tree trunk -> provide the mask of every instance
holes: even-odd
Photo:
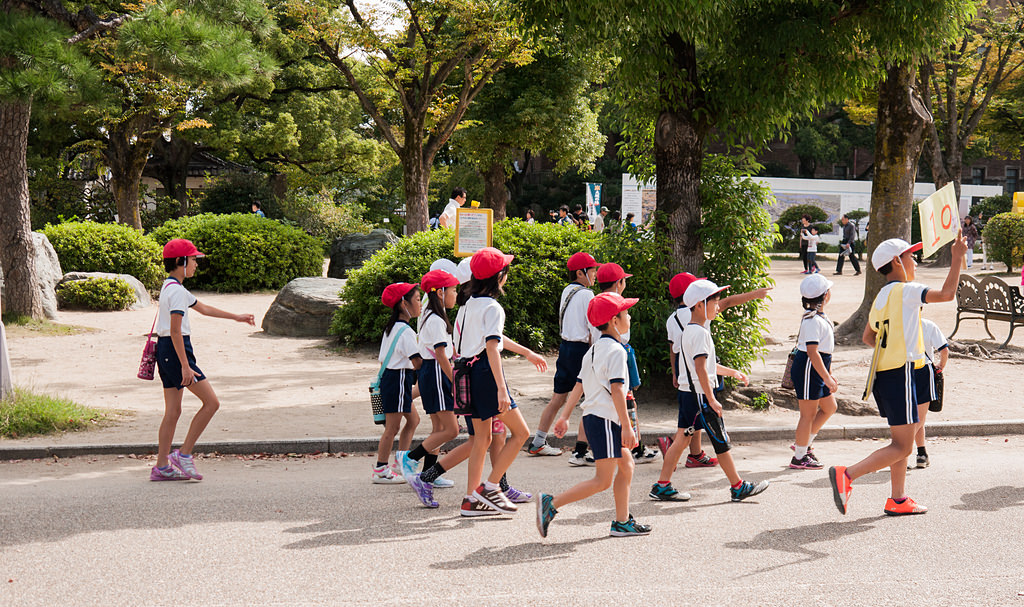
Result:
[[[914,186],[924,135],[924,128],[932,119],[915,88],[915,70],[905,63],[888,65],[885,79],[879,84],[876,126],[875,157],[875,169],[871,195],[870,230],[866,244],[867,262],[864,297],[858,310],[837,329],[838,336],[847,339],[859,339],[864,329],[870,307],[885,281],[870,263],[871,254],[879,243],[890,238],[910,239]]]
[[[26,155],[31,111],[31,100],[0,100],[0,266],[3,270],[5,301],[3,308],[6,313],[26,316],[36,319],[44,319],[42,296],[38,286],[31,226]]]
[[[143,116],[110,128],[108,144],[103,154],[111,171],[111,190],[115,200],[120,223],[142,230],[139,195],[142,175],[156,139],[159,135],[159,131],[155,130],[156,122]]]
[[[284,200],[287,194],[288,188],[287,174],[278,172],[271,175],[269,179],[270,187],[273,194],[279,201]]]
[[[424,139],[422,125],[406,115],[403,148],[400,158],[403,168],[403,183],[406,206],[406,235],[429,229],[429,214],[428,195],[432,158],[426,158],[424,152]]]
[[[508,195],[505,184],[506,175],[503,163],[499,161],[491,164],[484,174],[485,186],[484,201],[486,206],[492,209],[493,213],[493,220],[496,222],[506,218],[506,204]]]
[[[144,169],[143,175],[148,175],[158,180],[164,188],[166,195],[178,201],[179,205],[178,217],[182,217],[188,214],[188,192],[187,188],[188,168],[194,152],[198,149],[198,144],[173,135],[169,142],[161,136],[156,139],[153,146],[153,152],[163,158],[163,164],[160,170],[151,174]]]

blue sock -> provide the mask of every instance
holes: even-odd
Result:
[[[186,458],[191,459],[192,457],[191,453],[187,455],[179,452],[179,456],[183,458]]]
[[[168,465],[160,467],[158,465],[157,469],[161,471],[167,471],[171,469],[171,465],[169,463]]]

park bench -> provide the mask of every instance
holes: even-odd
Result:
[[[1005,347],[1011,339],[1016,326],[1024,326],[1024,296],[1018,288],[1010,286],[997,277],[988,277],[980,281],[970,276],[962,275],[959,281],[957,293],[957,311],[956,324],[950,339],[955,335],[962,320],[976,319],[983,320],[986,332],[991,339],[996,339],[990,330],[988,324],[990,320],[1006,322],[1010,325],[1007,338],[999,347]]]

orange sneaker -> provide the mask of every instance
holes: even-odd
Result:
[[[842,514],[846,514],[850,494],[852,489],[850,480],[846,473],[846,466],[835,466],[829,468],[829,478],[833,492],[833,495],[836,506]]]
[[[897,503],[892,497],[888,498],[884,508],[885,514],[893,516],[911,515],[918,514],[923,514],[927,512],[927,507],[918,504],[912,499],[908,497],[901,503]]]

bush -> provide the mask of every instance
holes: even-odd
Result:
[[[71,281],[60,284],[56,291],[57,300],[61,308],[73,308],[95,310],[125,310],[136,301],[134,289],[125,281],[119,278],[90,278],[92,279]]]
[[[977,204],[971,206],[969,213],[976,221],[982,218],[991,218],[999,214],[1011,212],[1012,208],[1012,194],[1002,194],[996,196],[988,197],[983,199]]]
[[[42,231],[52,244],[58,256],[63,271],[102,272],[132,275],[149,288],[159,288],[163,275],[161,260],[161,248],[152,238],[133,228],[122,224],[86,222],[68,222],[44,227]]]
[[[988,258],[1005,264],[1008,272],[1012,272],[1015,262],[1020,262],[1024,253],[1024,215],[1013,213],[1001,213],[988,220],[983,231],[983,238],[986,245]]]
[[[811,217],[811,226],[816,227],[819,234],[832,232],[833,226],[828,220],[828,215],[824,210],[814,205],[794,205],[786,209],[780,216],[776,223],[781,239],[779,250],[795,252],[800,249],[800,229],[802,225],[800,219],[805,213]]]
[[[265,176],[261,174],[231,173],[210,180],[198,198],[201,213],[225,214],[250,213],[252,202],[259,202],[263,211],[268,218],[280,219],[282,216],[277,199],[274,195]]]
[[[566,281],[565,262],[571,254],[580,250],[594,250],[597,236],[571,227],[548,224],[528,224],[519,220],[505,220],[494,225],[493,245],[508,253],[515,255],[502,303],[507,313],[505,331],[511,339],[536,349],[550,349],[558,346],[558,302]],[[452,230],[443,229],[417,233],[379,251],[360,268],[352,271],[341,294],[345,302],[334,315],[331,331],[348,344],[378,343],[389,315],[380,300],[380,295],[387,285],[394,282],[418,282],[434,260],[443,257],[453,258],[454,234]]]
[[[166,222],[181,216],[181,205],[177,200],[168,196],[154,196],[152,206],[145,202],[140,205],[140,214],[143,230],[148,234]],[[195,200],[189,194],[186,216],[198,215],[199,207]]]
[[[326,191],[311,193],[293,190],[279,205],[286,221],[295,225],[313,236],[322,240],[327,251],[336,238],[352,234],[366,234],[373,228],[372,224],[362,219],[365,208],[357,204],[338,205]]]
[[[116,214],[116,206],[112,195],[108,189],[94,185],[87,188],[84,182],[54,176],[47,171],[41,170],[30,179],[29,187],[31,202],[31,224],[33,230],[38,230],[49,224],[56,224],[68,221],[80,221],[113,222]]]
[[[227,215],[204,214],[170,221],[153,231],[152,236],[161,246],[173,238],[185,238],[191,240],[207,257],[201,260],[191,285],[197,288],[231,292],[242,292],[265,289],[279,289],[296,277],[319,276],[323,275],[323,252],[321,242],[297,228],[251,214],[238,213]]]

